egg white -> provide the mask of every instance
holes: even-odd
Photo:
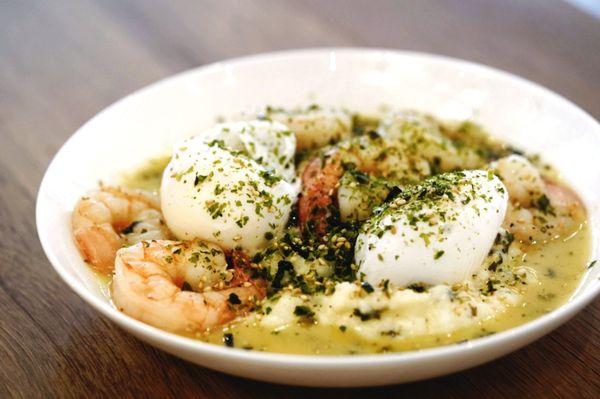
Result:
[[[196,238],[217,244],[224,249],[238,248],[252,254],[266,247],[270,241],[280,235],[289,217],[293,203],[297,195],[297,188],[287,181],[272,168],[261,164],[248,156],[245,152],[232,150],[225,145],[236,141],[238,136],[226,136],[228,141],[212,138],[213,131],[188,140],[175,148],[172,159],[164,172],[161,187],[161,207],[168,227],[178,239],[187,240]],[[236,125],[236,131],[240,131]]]
[[[226,149],[243,153],[264,167],[273,169],[289,182],[293,182],[296,178],[294,160],[296,148],[296,135],[283,123],[260,120],[247,121],[230,122],[215,125],[214,127],[203,132],[194,138],[208,143],[220,141]]]
[[[475,170],[442,175],[434,178],[446,185],[445,194],[427,199],[427,192],[435,189],[435,183],[428,188],[427,183],[412,196],[398,198],[392,202],[379,214],[367,222],[356,240],[355,260],[364,279],[375,286],[385,280],[400,286],[406,286],[414,283],[437,284],[452,284],[464,281],[472,275],[482,264],[500,230],[507,209],[508,195],[503,183],[494,175],[482,170]]]

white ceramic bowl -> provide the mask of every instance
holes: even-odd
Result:
[[[583,198],[588,208],[593,229],[593,259],[600,258],[600,174],[595,164],[600,153],[600,125],[582,110],[563,98],[539,86],[507,73],[467,62],[432,55],[372,49],[315,49],[259,55],[205,66],[164,80],[132,94],[104,110],[78,130],[59,151],[48,168],[39,191],[37,205],[37,225],[41,243],[52,265],[68,285],[87,302],[122,328],[152,345],[197,364],[239,376],[281,383],[314,386],[370,386],[419,380],[461,370],[489,361],[530,343],[565,322],[592,300],[600,290],[600,266],[590,269],[571,299],[560,308],[532,322],[494,335],[464,343],[417,351],[391,354],[350,356],[304,356],[255,352],[217,346],[171,334],[134,320],[112,307],[81,258],[72,240],[69,218],[75,202],[100,179],[107,181],[154,155],[161,154],[175,141],[211,125],[217,116],[230,115],[268,105],[293,106],[312,103],[347,107],[354,110],[372,110],[383,104],[426,111],[445,119],[471,119],[483,125],[490,133],[528,150],[540,153],[557,167]]]

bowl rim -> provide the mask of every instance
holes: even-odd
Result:
[[[377,354],[319,355],[293,354],[247,350],[216,345],[162,330],[137,320],[121,312],[109,303],[95,296],[63,267],[46,237],[48,231],[44,196],[50,175],[54,165],[73,139],[97,119],[134,97],[142,96],[148,91],[155,90],[175,80],[183,79],[192,74],[207,74],[224,67],[238,67],[276,59],[304,56],[321,57],[336,54],[363,57],[370,55],[395,55],[453,64],[461,68],[470,69],[511,80],[523,87],[533,90],[565,107],[598,126],[598,122],[587,112],[564,97],[536,83],[508,72],[485,65],[448,56],[412,51],[373,47],[315,47],[262,53],[233,58],[192,68],[161,79],[132,92],[107,106],[78,128],[63,144],[53,157],[45,172],[38,190],[35,210],[37,232],[43,249],[52,266],[66,284],[89,305],[122,328],[126,327],[139,336],[149,337],[152,341],[167,345],[174,345],[181,349],[232,359],[277,364],[299,363],[316,366],[347,366],[371,363],[380,365],[431,359],[452,357],[457,354],[473,353],[507,343],[519,337],[525,337],[550,326],[551,331],[572,317],[593,300],[600,292],[600,279],[593,280],[586,289],[551,312],[518,326],[483,337],[464,342],[408,351]]]

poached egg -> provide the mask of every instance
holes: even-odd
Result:
[[[251,255],[267,246],[270,241],[282,233],[297,195],[297,187],[284,178],[294,173],[293,154],[295,147],[295,138],[284,125],[257,121],[219,125],[176,146],[172,159],[164,172],[161,187],[161,206],[167,226],[179,240],[199,239],[214,243],[225,249],[241,249]],[[292,151],[289,157],[288,147]]]
[[[467,279],[481,266],[500,230],[507,209],[508,197],[507,191],[500,179],[490,172],[481,170],[470,170],[433,176],[421,184],[408,188],[392,201],[384,206],[382,211],[367,221],[357,239],[355,260],[364,279],[374,286],[385,280],[399,286],[421,283],[433,285],[458,283]]]

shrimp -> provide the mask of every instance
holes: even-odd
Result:
[[[304,169],[302,173],[302,181],[303,189],[300,197],[298,201],[298,217],[301,229],[304,233],[307,229],[313,232],[319,237],[323,237],[326,233],[329,222],[328,221],[332,215],[331,209],[335,206],[334,201],[335,195],[343,170],[339,157],[333,156],[324,161],[318,157],[310,161]]]
[[[506,227],[517,239],[530,242],[547,239],[557,235],[567,235],[578,227],[585,214],[584,207],[577,195],[567,187],[553,183],[544,178],[536,168],[524,157],[517,155],[509,155],[491,164],[491,166],[502,179],[508,191],[510,202],[505,221]]]
[[[143,240],[169,238],[169,232],[163,220],[158,201],[153,195],[140,190],[131,190],[113,187],[103,187],[82,198],[76,205],[71,220],[75,242],[84,258],[96,270],[103,273],[109,272],[113,269],[116,252],[124,245],[131,245]]]
[[[578,229],[585,217],[585,209],[580,200],[572,190],[567,187],[558,185],[544,180],[544,188],[540,198],[529,209],[510,203],[505,220],[505,224],[510,232],[514,234],[517,239],[527,242],[538,241],[567,236]]]
[[[130,316],[155,327],[177,333],[196,333],[205,331],[228,322],[249,309],[266,295],[266,283],[261,279],[251,279],[244,268],[248,268],[249,262],[245,256],[233,253],[233,270],[228,269],[225,253],[217,246],[197,240],[186,242],[159,240],[157,241],[145,241],[129,247],[120,249],[117,253],[112,288],[112,298],[117,308]]]
[[[575,219],[581,219],[584,215],[584,207],[578,196],[569,188],[546,181],[545,182],[545,194],[548,198],[551,205],[559,214],[567,215]]]
[[[544,182],[538,170],[525,157],[518,155],[508,155],[491,164],[491,166],[500,177],[507,188],[511,201],[525,207],[531,207],[534,203],[544,192]]]

